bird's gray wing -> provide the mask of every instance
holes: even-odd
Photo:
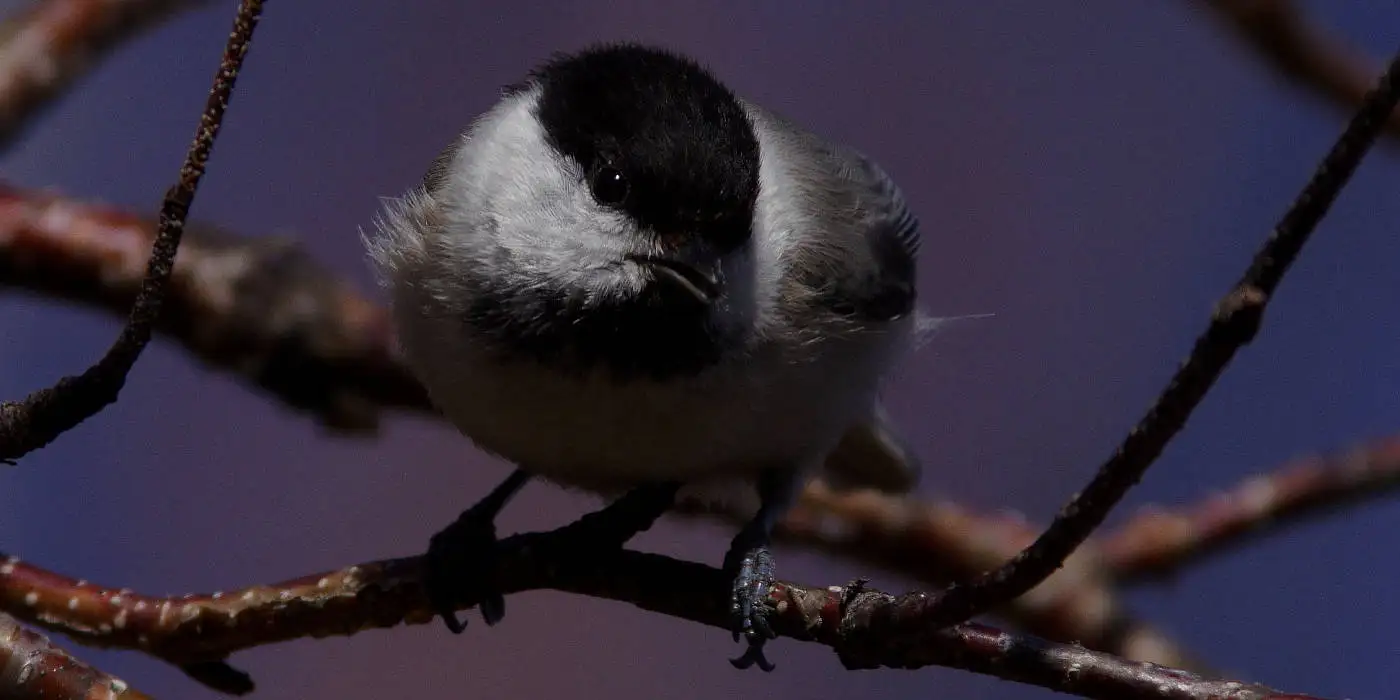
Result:
[[[888,322],[913,313],[916,300],[916,260],[921,240],[918,220],[910,210],[900,189],[876,163],[853,149],[822,144],[839,188],[845,190],[844,214],[851,228],[848,234],[856,236],[859,240],[850,242],[854,254],[845,275],[839,275],[825,285],[817,301],[838,314],[863,322]]]
[[[765,189],[775,193],[768,206],[777,213],[778,227],[809,228],[788,254],[803,262],[789,266],[787,298],[815,304],[816,317],[804,318],[805,323],[840,320],[842,325],[875,326],[913,314],[915,305],[916,258],[920,245],[919,225],[896,184],[877,164],[856,150],[825,140],[786,118],[747,101],[744,105],[759,135],[770,180]]]
[[[826,284],[815,300],[832,312],[863,325],[886,323],[913,314],[916,300],[916,260],[920,244],[919,224],[893,180],[869,158],[851,149],[822,144],[839,185],[847,196],[840,199],[854,238],[845,246],[852,255],[844,273]],[[877,402],[869,414],[850,426],[835,449],[827,458],[822,471],[835,488],[845,489],[866,487],[893,493],[906,493],[917,484],[922,470],[917,455],[888,417],[882,405]]]
[[[853,192],[856,218],[869,251],[868,264],[853,267],[866,272],[840,279],[818,299],[832,310],[865,323],[889,322],[914,312],[916,297],[916,259],[920,244],[919,225],[894,181],[870,159],[851,149],[828,147],[837,174]],[[869,415],[852,425],[826,460],[823,470],[835,488],[867,487],[893,493],[907,493],[918,482],[922,469],[916,454],[895,427],[878,401]]]
[[[877,164],[857,151],[828,142],[780,116],[749,103],[748,109],[770,153],[773,180],[784,194],[769,205],[778,208],[795,201],[801,203],[790,225],[818,229],[802,236],[789,254],[801,262],[788,266],[788,298],[815,313],[797,313],[800,328],[820,328],[821,336],[850,331],[861,333],[916,313],[916,259],[920,246],[919,225],[896,184]],[[820,470],[833,486],[846,489],[868,487],[890,492],[907,492],[917,483],[922,469],[918,458],[877,401],[866,414],[849,427]]]

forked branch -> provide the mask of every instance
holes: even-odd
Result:
[[[77,582],[12,558],[0,564],[0,605],[30,621],[88,644],[139,649],[182,666],[228,668],[221,661],[237,650],[296,638],[354,634],[370,629],[429,622],[434,614],[423,592],[421,559],[411,558],[372,562],[270,585],[204,595],[159,598]],[[1309,696],[1287,694],[1254,684],[1208,679],[1180,670],[1126,660],[1079,646],[1015,635],[974,623],[941,629],[922,620],[929,610],[923,593],[889,596],[856,583],[848,586],[812,587],[780,583],[769,596],[775,630],[785,637],[831,646],[847,668],[917,668],[934,665],[968,670],[1090,698],[1308,700]],[[504,593],[549,589],[629,603],[639,608],[727,630],[727,613],[721,594],[728,580],[719,569],[658,555],[629,551],[585,557],[547,556],[550,533],[533,533],[505,539],[506,552],[495,570],[495,582]]]

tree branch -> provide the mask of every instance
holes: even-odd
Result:
[[[796,511],[786,519],[779,538],[801,543],[810,548],[868,562],[890,570],[913,574],[921,581],[936,585],[965,581],[1002,562],[1033,541],[1037,531],[1021,517],[981,515],[953,503],[931,504],[872,492],[844,493],[828,490],[816,482],[803,493]],[[1065,566],[1030,591],[993,612],[1035,635],[1063,641],[1072,640],[1089,648],[1208,675],[1215,673],[1211,667],[1153,626],[1130,614],[1107,578],[1099,549],[1086,545],[1066,560]],[[840,518],[846,536],[834,537],[808,525],[820,522],[812,518]]]
[[[1392,496],[1400,485],[1400,437],[1391,437],[1335,455],[1302,458],[1271,473],[1255,476],[1225,493],[1179,511],[1146,510],[1099,543],[1109,574],[1117,581],[1129,582],[1169,576],[1205,557],[1314,517],[1335,511],[1356,502]]]
[[[912,577],[927,585],[940,586],[969,578],[1006,560],[1034,539],[1036,531],[1022,518],[979,514],[951,502],[928,503],[871,491],[845,492],[833,490],[818,480],[808,484],[794,507],[775,532],[775,541],[859,562]],[[1121,656],[1211,675],[1212,668],[1159,630],[1130,614],[1108,582],[1098,550],[1090,544],[1077,551],[1059,571],[1028,593],[993,612],[1029,633],[1055,640],[1073,640],[1089,648]],[[744,519],[732,513],[724,515],[729,522],[741,524]],[[714,512],[697,509],[684,514],[715,516]]]
[[[1026,593],[1053,573],[1077,547],[1085,541],[1132,486],[1136,484],[1182,427],[1240,348],[1254,340],[1268,302],[1294,260],[1381,131],[1400,97],[1400,54],[1396,55],[1366,100],[1260,250],[1239,282],[1217,305],[1206,330],[1150,410],[1131,431],[1082,492],[1075,495],[1034,543],[1000,567],[962,585],[953,585],[927,603],[932,608],[927,621],[932,624],[951,624],[964,621]]]
[[[133,689],[122,680],[93,668],[54,645],[43,635],[23,628],[11,617],[0,612],[0,687],[6,700],[69,700],[99,699],[150,700],[149,696]]]
[[[1345,109],[1352,110],[1362,104],[1372,84],[1371,78],[1376,72],[1371,62],[1340,40],[1312,24],[1293,0],[1192,0],[1196,5],[1206,10],[1209,17],[1227,27],[1284,79]],[[1392,114],[1384,127],[1391,137],[1400,137],[1400,115]]]
[[[157,598],[80,582],[43,570],[12,557],[0,565],[0,606],[31,622],[92,645],[138,649],[180,665],[217,664],[236,651],[297,638],[355,634],[368,629],[429,622],[434,614],[423,592],[421,559],[409,558],[373,562],[269,585],[203,595]],[[1129,661],[1078,646],[1013,635],[983,625],[966,624],[940,629],[927,623],[927,595],[916,593],[895,597],[856,584],[815,588],[781,582],[769,595],[775,629],[785,637],[831,646],[847,668],[917,668],[938,664],[1088,697],[1119,700],[1136,698],[1266,700],[1306,700],[1306,696],[1286,694],[1257,685],[1206,679],[1184,671]],[[723,594],[727,581],[720,569],[631,550],[572,558],[550,540],[551,533],[530,533],[505,539],[505,553],[495,569],[495,582],[504,593],[549,589],[629,603],[639,608],[728,630]]]
[[[171,274],[186,219],[216,139],[263,4],[261,0],[241,0],[223,56],[197,130],[176,182],[165,195],[160,213],[158,230],[144,276],[125,326],[103,357],[80,375],[61,378],[54,386],[32,393],[21,401],[0,403],[0,460],[11,461],[42,447],[115,401],[129,372],[149,342]]]
[[[44,109],[122,42],[133,38],[182,10],[198,6],[208,0],[42,0],[0,25],[0,152],[4,151]]]

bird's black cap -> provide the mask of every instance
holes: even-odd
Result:
[[[616,207],[667,242],[683,236],[699,236],[718,249],[729,249],[749,238],[759,183],[759,147],[752,125],[735,95],[697,62],[672,52],[636,44],[607,44],[556,57],[535,69],[526,83],[542,86],[536,114],[552,147],[577,162],[599,202]]]

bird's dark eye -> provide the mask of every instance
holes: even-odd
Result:
[[[609,166],[602,166],[594,172],[590,185],[594,198],[602,205],[615,205],[620,204],[626,199],[630,189],[628,181],[622,172],[616,168]]]

